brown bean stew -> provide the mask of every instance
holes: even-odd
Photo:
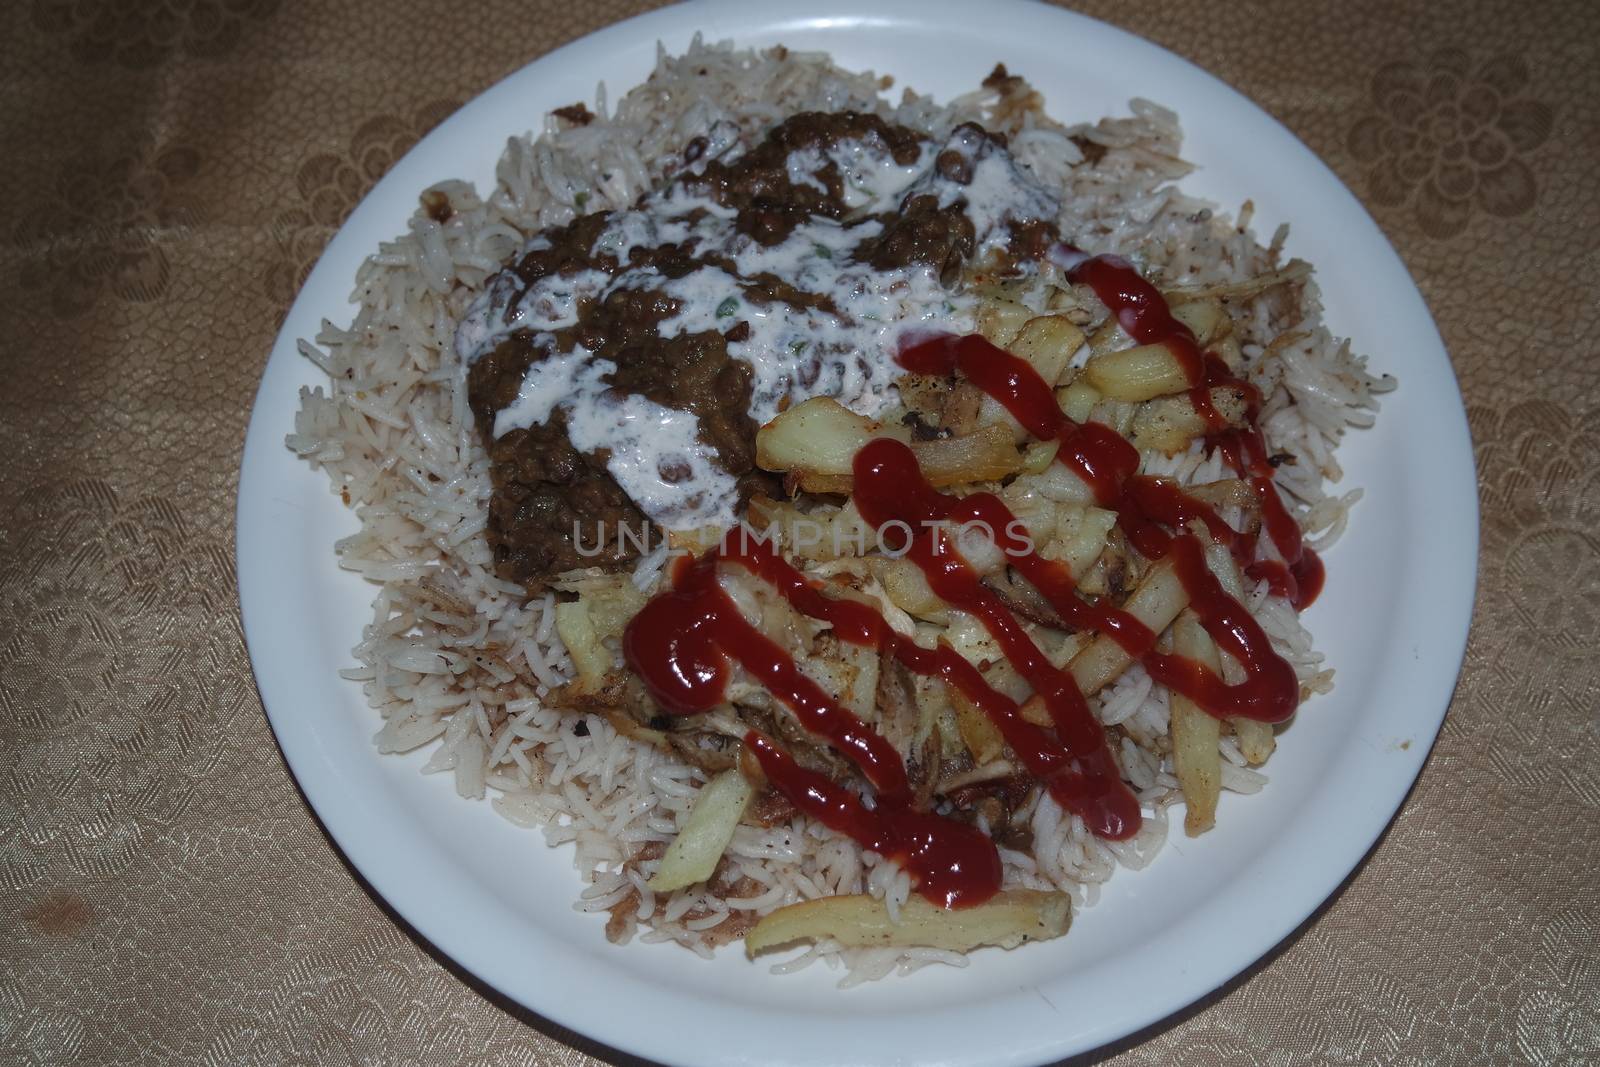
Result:
[[[869,114],[810,112],[789,117],[742,155],[723,130],[690,142],[668,185],[628,212],[596,212],[540,234],[492,283],[463,332],[470,351],[469,401],[491,457],[493,486],[488,531],[499,575],[537,591],[555,574],[582,566],[625,564],[639,555],[639,530],[724,523],[754,493],[778,488],[753,462],[758,418],[812,395],[838,395],[857,410],[879,408],[896,371],[884,335],[897,321],[945,328],[958,309],[951,293],[981,251],[992,269],[1006,270],[1037,257],[1054,237],[1053,201],[1010,162],[1004,138],[967,123],[942,143]],[[599,371],[576,388],[565,367],[536,382],[530,371],[572,352]],[[675,448],[650,431],[671,415],[692,415],[694,449]],[[530,393],[577,392],[576,405],[542,400],[544,419],[507,418]],[[636,417],[644,424],[636,434],[594,426]],[[643,398],[644,417],[631,412],[628,396]]]

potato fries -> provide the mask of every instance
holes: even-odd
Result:
[[[1185,833],[1192,838],[1213,827],[1221,786],[1221,760],[1219,749],[1221,721],[1181,694],[1173,693],[1170,698],[1171,714],[1170,731],[1172,740],[1174,772],[1183,790],[1186,806]],[[1221,670],[1216,646],[1192,611],[1184,611],[1173,626],[1173,645],[1177,654],[1189,658],[1215,672]]]
[[[655,874],[648,883],[653,891],[666,893],[710,879],[733,836],[748,804],[754,794],[754,787],[736,766],[720,774],[701,788],[688,819],[665,853]]]
[[[1011,949],[1030,941],[1053,939],[1066,933],[1071,923],[1071,898],[1063,893],[1017,890],[1001,893],[981,905],[949,911],[913,895],[900,906],[898,922],[892,919],[884,902],[866,895],[835,896],[802,902],[778,909],[762,919],[745,937],[746,954],[752,957],[764,951],[801,941],[831,940],[848,947],[924,947],[964,952],[987,945]]]

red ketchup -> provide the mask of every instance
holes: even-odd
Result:
[[[853,762],[876,792],[870,808],[854,790],[800,766],[771,739],[753,730],[744,740],[771,783],[803,812],[903,865],[924,897],[949,908],[979,903],[998,892],[1002,871],[994,844],[972,825],[912,808],[912,787],[899,754],[874,730],[804,675],[784,649],[747,622],[716,578],[719,563],[739,565],[780,593],[797,611],[830,624],[837,637],[892,657],[910,671],[951,684],[992,721],[1023,768],[1100,837],[1125,840],[1142,824],[1137,800],[1122,781],[1103,731],[1069,672],[1053,666],[999,596],[982,583],[937,525],[981,526],[1070,628],[1108,635],[1161,682],[1213,714],[1282,722],[1298,704],[1298,682],[1247,610],[1228,595],[1206,565],[1203,544],[1184,529],[1197,521],[1247,569],[1303,608],[1322,586],[1322,568],[1271,482],[1272,466],[1254,421],[1260,394],[1200,346],[1155,289],[1120,258],[1073,256],[1068,278],[1091,286],[1128,333],[1143,344],[1167,344],[1189,374],[1191,401],[1212,430],[1210,440],[1260,495],[1264,528],[1284,562],[1254,562],[1256,535],[1235,532],[1207,505],[1167,481],[1138,476],[1138,451],[1112,429],[1096,424],[1075,424],[1062,413],[1050,387],[1029,364],[978,336],[925,336],[899,354],[905,369],[927,375],[962,375],[1000,403],[1036,438],[1060,442],[1057,458],[1081,477],[1144,557],[1173,567],[1206,631],[1246,670],[1244,681],[1231,685],[1193,660],[1156,651],[1156,634],[1122,609],[1082,600],[1067,567],[1034,554],[1023,525],[994,494],[948,495],[928,484],[910,447],[890,439],[873,439],[854,459],[854,501],[869,524],[912,532],[892,546],[918,565],[940,598],[978,618],[1045,706],[1052,731],[1026,720],[1016,702],[987,683],[981,671],[946,645],[925,649],[898,635],[875,608],[861,602],[827,596],[753,532],[741,527],[700,560],[679,560],[671,584],[632,619],[624,636],[625,657],[664,712],[681,715],[705,712],[724,702],[731,662],[736,662],[793,711],[803,726]],[[1211,404],[1210,389],[1220,385],[1247,392],[1249,427],[1230,428]]]
[[[1272,467],[1255,420],[1262,400],[1255,386],[1233,376],[1224,362],[1214,354],[1202,352],[1191,330],[1175,318],[1162,295],[1127,262],[1113,255],[1085,258],[1067,271],[1068,280],[1090,286],[1130,336],[1142,344],[1162,344],[1177,357],[1191,383],[1190,401],[1211,430],[1210,443],[1219,447],[1236,472],[1250,480],[1261,500],[1264,525],[1284,563],[1241,561],[1250,577],[1267,580],[1274,592],[1287,597],[1298,612],[1311,604],[1321,590],[1325,570],[1315,553],[1304,545],[1302,533],[1272,483]],[[1230,428],[1211,402],[1211,388],[1219,386],[1238,389],[1246,395],[1250,426],[1244,429]],[[1063,249],[1070,255],[1082,255],[1069,246]],[[1244,547],[1253,552],[1254,542]]]
[[[1043,594],[1069,626],[1108,634],[1133,658],[1141,659],[1152,676],[1219,717],[1240,716],[1276,723],[1290,717],[1298,703],[1298,683],[1291,666],[1274,652],[1264,632],[1241,604],[1229,597],[1205,565],[1203,546],[1190,534],[1171,535],[1157,523],[1200,518],[1214,534],[1232,534],[1224,543],[1240,553],[1254,546],[1232,532],[1209,507],[1167,483],[1135,475],[1138,454],[1123,438],[1099,424],[1074,424],[1060,410],[1049,387],[1030,364],[976,335],[926,338],[901,353],[900,362],[911,371],[926,374],[961,373],[998,400],[1035,436],[1063,442],[1056,459],[1070,467],[1090,486],[1100,504],[1118,512],[1118,522],[1138,550],[1152,561],[1170,557],[1195,612],[1218,646],[1235,656],[1247,670],[1247,679],[1231,687],[1194,662],[1154,651],[1157,635],[1123,610],[1082,601],[1066,568],[1034,554],[1024,538],[997,536],[1016,520],[996,497],[982,493],[960,498],[947,518],[986,523],[1013,565]],[[856,498],[865,518],[875,521],[861,502],[859,473]],[[862,454],[882,444],[875,440]]]
[[[682,560],[676,569],[672,588],[652,599],[629,623],[624,635],[624,654],[663,711],[680,715],[709,711],[723,702],[731,657],[791,709],[808,731],[821,737],[859,767],[885,803],[902,802],[910,797],[904,766],[893,746],[801,672],[790,655],[746,620],[716,579],[719,551],[695,561]],[[741,539],[742,531],[735,531],[728,540]],[[775,564],[783,562],[766,550]]]
[[[870,810],[855,793],[819,773],[802,767],[766,736],[753,731],[744,738],[771,784],[787,797],[800,811],[857,840],[866,848],[895,859],[912,877],[920,894],[947,909],[981,903],[993,896],[1001,884],[1002,866],[996,849],[989,837],[974,826],[902,806],[880,805]]]

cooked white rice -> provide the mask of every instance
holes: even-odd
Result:
[[[1119,251],[1166,287],[1242,280],[1275,267],[1281,232],[1263,249],[1248,229],[1248,204],[1237,221],[1179,192],[1173,183],[1185,174],[1176,115],[1137,99],[1126,116],[1062,131],[1038,125],[1031,114],[995,113],[1000,94],[984,89],[942,105],[907,92],[896,106],[885,101],[878,77],[839,70],[822,54],[742,52],[697,42],[684,57],[660,55],[654,75],[607,112],[602,88],[593,124],[571,129],[549,119],[541,133],[509,140],[487,200],[465,182],[443,183],[455,213],[443,226],[419,210],[404,236],[383,245],[359,270],[354,297],[360,309],[347,328],[328,323],[301,351],[329,375],[329,387],[306,390],[288,446],[322,471],[361,519],[361,531],[336,545],[341,563],[378,584],[373,613],[345,677],[359,683],[384,722],[374,741],[383,754],[430,749],[424,773],[451,773],[461,797],[483,799],[519,826],[540,829],[550,845],[572,844],[584,885],[575,908],[607,915],[610,935],[677,942],[705,956],[752,915],[805,898],[860,891],[903,902],[909,876],[840,835],[800,817],[771,830],[741,825],[728,852],[738,896],[697,887],[659,898],[645,885],[659,853],[685,819],[704,774],[649,746],[621,738],[601,717],[562,715],[539,703],[572,667],[552,626],[553,598],[527,600],[522,588],[494,577],[484,531],[490,490],[489,465],[468,409],[453,338],[457,322],[477,290],[534,231],[595,209],[626,207],[659,176],[655,166],[718,120],[733,120],[750,136],[799,109],[864,109],[941,136],[966,119],[1009,131],[1016,158],[1063,192],[1062,232],[1089,251]],[[1303,524],[1319,549],[1337,536],[1359,491],[1326,496],[1322,481],[1340,478],[1333,451],[1346,427],[1370,424],[1378,382],[1322,325],[1314,286],[1307,283],[1298,302],[1256,300],[1244,335],[1257,350],[1292,321],[1303,336],[1262,366],[1263,428],[1274,449],[1295,454],[1278,479],[1303,505]],[[1118,866],[1141,868],[1159,851],[1167,831],[1166,806],[1181,798],[1171,765],[1125,738],[1117,754],[1149,817],[1135,840],[1101,841],[1045,794],[1026,815],[1035,836],[1032,855],[1002,849],[1008,887],[1055,888],[1090,906]],[[1093,702],[1102,720],[1151,738],[1166,733],[1168,695],[1137,665]],[[1328,689],[1332,678],[1292,609],[1262,585],[1250,591],[1249,605],[1311,693]],[[771,969],[781,973],[820,959],[846,968],[845,985],[936,962],[963,965],[965,958],[947,952],[844,951],[825,943]],[[1194,483],[1222,476],[1220,461],[1198,447],[1145,469]],[[1267,779],[1246,766],[1230,736],[1222,740],[1225,789],[1255,793]],[[660,552],[641,561],[635,580],[648,589],[663,565]],[[1098,166],[1077,168],[1084,141],[1105,149]]]

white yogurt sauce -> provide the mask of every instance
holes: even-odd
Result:
[[[540,360],[531,365],[513,402],[496,414],[494,433],[497,438],[511,430],[544,423],[558,406],[564,410],[569,441],[581,452],[610,451],[606,469],[638,507],[654,521],[669,529],[686,529],[726,520],[731,524],[737,496],[735,478],[716,464],[717,450],[698,439],[698,418],[690,412],[665,407],[641,395],[616,391],[603,380],[617,365],[579,346],[569,352]]]
[[[470,308],[456,335],[457,351],[469,365],[515,331],[532,331],[535,346],[554,347],[553,331],[576,323],[579,302],[625,288],[661,289],[680,303],[681,311],[660,324],[662,337],[750,325],[747,339],[728,343],[728,353],[753,368],[750,416],[760,424],[774,418],[783,403],[830,395],[863,416],[875,417],[895,401],[896,339],[908,328],[971,332],[974,299],[945,291],[932,268],[919,264],[882,272],[850,259],[857,244],[883,230],[876,220],[847,226],[819,217],[797,226],[782,243],[766,248],[735,229],[735,212],[674,183],[611,216],[591,251],[611,253],[626,269],[635,249],[693,241],[695,255],[727,258],[737,273],[709,265],[668,281],[651,267],[547,277],[527,288],[510,270],[498,275]],[[494,436],[544,423],[558,407],[564,412],[572,445],[586,452],[607,450],[607,470],[647,516],[669,530],[735,523],[736,479],[715,464],[716,450],[699,439],[697,416],[611,389],[603,380],[616,366],[578,346],[532,363],[514,401],[495,416]],[[1005,244],[1007,220],[1056,217],[1057,201],[1000,150],[958,132],[943,146],[926,145],[916,166],[900,166],[879,145],[858,140],[791,153],[785,163],[791,183],[824,186],[815,175],[829,160],[841,169],[847,206],[868,215],[895,208],[907,194],[932,193],[944,207],[963,197],[982,253]],[[760,304],[749,299],[741,282],[766,273],[799,290],[827,298],[833,310],[798,309],[784,303]],[[964,186],[938,175],[931,166],[939,151],[954,148],[970,160],[974,179]],[[550,247],[544,237],[534,237],[523,252]]]
[[[786,158],[787,175],[792,184],[807,186],[826,192],[826,185],[816,175],[831,161],[842,177],[842,195],[845,207],[867,213],[877,213],[897,208],[905,192],[930,166],[937,149],[931,142],[925,142],[916,161],[908,166],[897,163],[891,154],[878,145],[859,139],[849,139],[828,146],[825,151],[814,146],[792,151]]]
[[[947,207],[959,200],[965,200],[964,212],[975,227],[976,259],[1007,244],[1008,232],[1005,224],[1011,221],[1054,220],[1060,211],[1059,199],[1039,182],[1006,151],[973,131],[957,129],[942,147],[940,152],[953,151],[964,157],[972,172],[970,183],[962,184],[941,175],[936,168],[929,168],[907,192],[908,196],[931,194],[937,196],[940,207]]]
[[[494,348],[509,335],[520,330],[546,332],[577,324],[580,301],[597,296],[611,279],[604,271],[581,271],[574,275],[552,275],[542,278],[518,294],[522,284],[517,276],[508,272],[497,275],[486,290],[473,303],[458,328],[455,339],[458,355],[469,362]]]

